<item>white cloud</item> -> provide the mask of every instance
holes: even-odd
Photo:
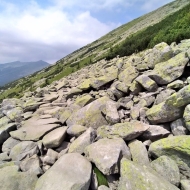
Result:
[[[28,61],[42,59],[51,62],[53,62],[79,48],[82,46],[95,40],[108,32],[116,26],[115,24],[107,25],[92,17],[89,11],[84,11],[79,13],[74,17],[65,12],[56,6],[45,8],[47,9],[42,9],[36,2],[32,1],[24,11],[20,11],[15,5],[3,3],[4,11],[0,15],[0,21],[1,25],[0,30],[0,45],[1,49],[0,54],[0,63],[18,60],[24,61]]]
[[[0,21],[1,25],[0,30],[0,63],[8,62],[17,60],[24,61],[33,61],[41,59],[52,63],[79,48],[97,39],[111,30],[118,26],[118,23],[104,23],[99,20],[102,18],[96,18],[92,16],[92,12],[97,12],[104,16],[104,11],[112,10],[108,13],[113,14],[120,11],[126,13],[126,17],[134,17],[131,15],[127,15],[127,8],[132,9],[134,5],[143,10],[149,11],[170,1],[160,0],[98,0],[82,0],[46,0],[52,4],[50,5],[39,5],[36,0],[25,1],[25,0],[15,0],[21,4],[15,4],[8,2],[12,0],[0,0]]]

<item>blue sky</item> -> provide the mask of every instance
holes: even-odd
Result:
[[[97,39],[117,27],[134,19],[159,7],[172,1],[173,0],[90,0],[42,0],[0,0],[0,63],[4,63],[14,61],[32,61],[43,60],[52,63],[81,47]]]

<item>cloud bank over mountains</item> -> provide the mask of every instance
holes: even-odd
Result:
[[[0,21],[1,25],[0,30],[0,63],[4,63],[18,60],[21,61],[31,61],[42,60],[53,63],[64,56],[85,45],[95,40],[115,28],[124,23],[171,1],[157,0],[146,1],[144,0],[91,0],[93,1],[86,0],[82,1],[76,0],[64,1],[66,0],[34,0],[30,1],[18,0],[0,0]],[[129,12],[136,9],[135,13]]]

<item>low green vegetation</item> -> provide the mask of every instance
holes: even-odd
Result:
[[[99,186],[103,185],[108,186],[108,183],[106,178],[102,172],[101,172],[95,165],[93,169],[97,177],[98,182],[98,186]]]
[[[6,85],[2,87],[0,87],[0,101],[1,103],[3,99],[7,98],[11,98],[15,97],[18,98],[22,97],[25,91],[30,90],[28,91],[33,91],[38,87],[44,87],[50,84],[54,81],[58,80],[84,67],[93,63],[93,57],[95,56],[91,56],[83,59],[79,61],[72,63],[63,64],[63,63],[59,61],[56,65],[51,66],[33,74],[27,77],[22,78]],[[45,79],[43,84],[39,85],[40,86],[35,86],[35,83],[41,79]]]
[[[181,40],[190,38],[190,4],[184,8],[169,16],[160,22],[152,26],[150,26],[144,30],[131,35],[124,40],[121,44],[111,47],[109,52],[106,57],[107,59],[111,59],[117,56],[118,55],[123,56],[127,56],[132,54],[136,52],[142,51],[148,48],[152,48],[157,44],[164,41],[165,42],[169,44],[173,42],[175,42],[179,43]]]

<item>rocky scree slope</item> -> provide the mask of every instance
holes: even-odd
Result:
[[[190,40],[183,40],[180,44],[172,43],[170,46],[164,42],[157,45],[153,48],[127,57],[115,58],[109,61],[103,60],[93,65],[88,66],[44,88],[39,88],[34,92],[27,92],[21,99],[3,99],[0,110],[0,143],[1,147],[0,160],[0,190],[11,190],[83,190],[154,190],[190,190],[190,184],[190,83]]]

